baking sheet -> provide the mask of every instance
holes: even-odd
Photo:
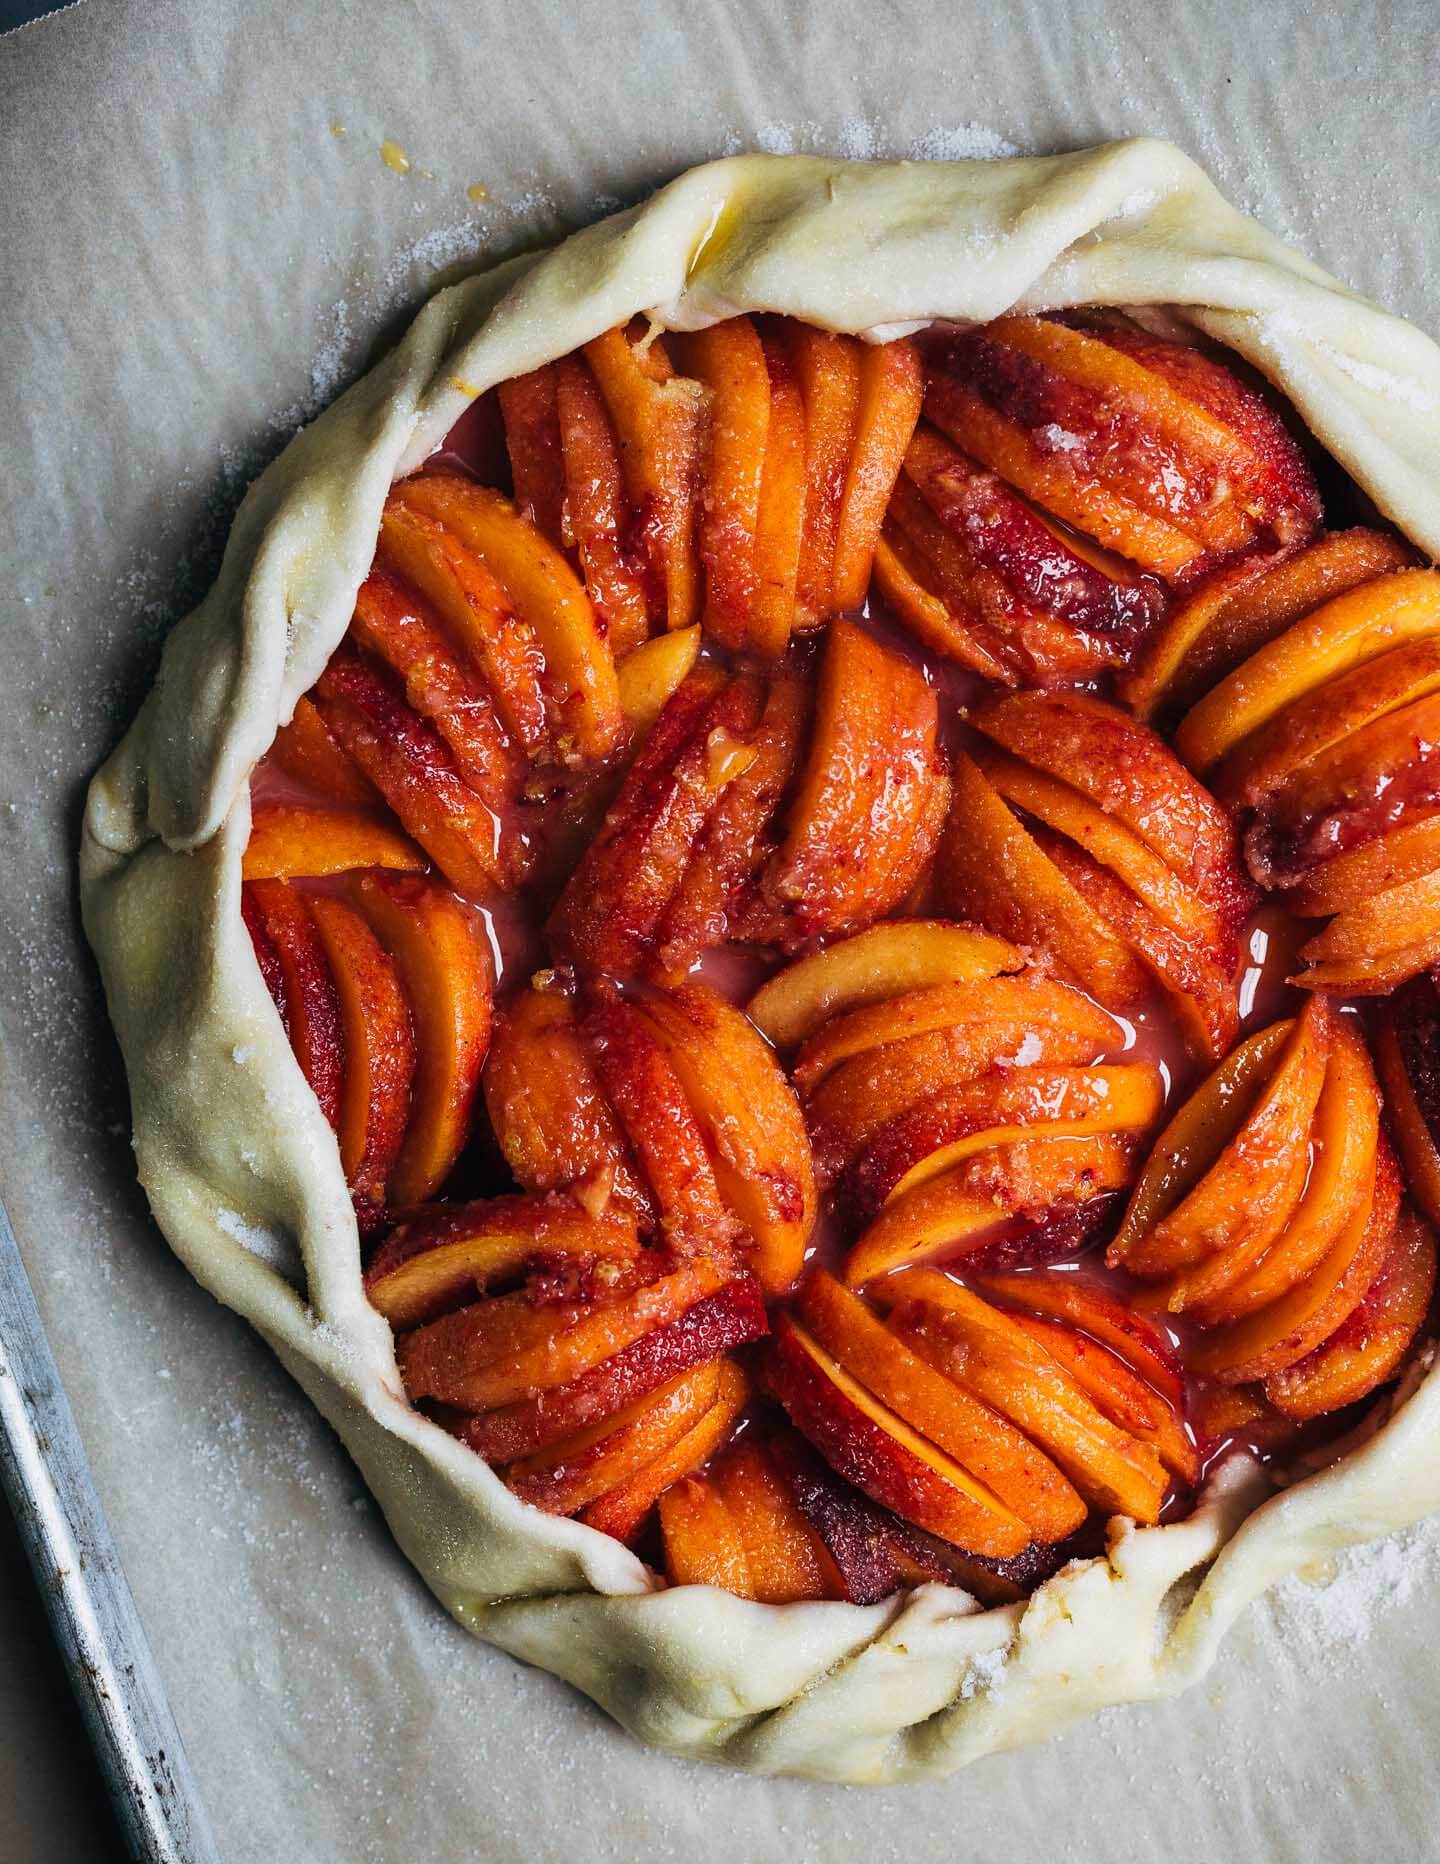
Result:
[[[1006,7],[894,0],[593,3],[345,5],[321,0],[94,0],[0,42],[0,249],[7,255],[0,426],[10,445],[0,524],[0,1178],[113,1526],[225,1857],[230,1860],[590,1859],[1003,1860],[1408,1860],[1432,1856],[1439,1803],[1432,1652],[1440,1629],[1440,1537],[1425,1531],[1350,1566],[1329,1593],[1297,1586],[1244,1621],[1208,1682],[1179,1703],[1115,1712],[1041,1749],[988,1760],[947,1784],[876,1791],[752,1780],[644,1752],[562,1685],[468,1639],[444,1618],[396,1553],[343,1454],[258,1342],[189,1282],[148,1223],[131,1175],[123,1087],[79,939],[70,869],[82,784],[144,692],[162,633],[206,583],[239,493],[290,432],[360,368],[437,271],[556,234],[706,156],[748,146],[885,156],[1038,152],[1136,132],[1167,134],[1205,162],[1230,196],[1362,289],[1440,332],[1440,124],[1431,90],[1440,26],[1429,0],[1317,16],[1290,0],[1264,7],[1099,0]],[[387,139],[409,156],[404,175],[380,158]]]

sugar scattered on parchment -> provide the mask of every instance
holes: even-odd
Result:
[[[991,127],[972,122],[951,125],[935,124],[907,142],[897,141],[891,126],[858,113],[842,120],[838,125],[826,126],[812,120],[765,123],[750,133],[732,132],[721,149],[723,154],[737,154],[750,149],[776,155],[803,154],[827,155],[853,161],[903,158],[926,160],[994,159],[1018,154],[1017,146]]]
[[[1333,1578],[1318,1574],[1319,1584],[1293,1575],[1275,1587],[1262,1606],[1279,1641],[1295,1648],[1321,1654],[1342,1654],[1366,1640],[1389,1612],[1421,1593],[1432,1593],[1440,1584],[1440,1517],[1433,1517],[1385,1539],[1343,1552],[1333,1562]]]

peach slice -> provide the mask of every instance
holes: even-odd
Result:
[[[566,1197],[547,1197],[507,1197],[460,1205],[438,1205],[404,1218],[375,1255],[364,1275],[369,1302],[399,1331],[437,1317],[466,1295],[487,1293],[493,1285],[514,1279],[535,1264],[634,1264],[640,1251],[633,1219],[614,1211],[593,1218]]]
[[[384,571],[372,571],[357,593],[351,638],[364,650],[387,664],[404,686],[406,701],[415,713],[429,722],[448,746],[461,776],[503,824],[517,799],[523,762],[507,739],[484,681],[460,658],[424,604]],[[518,878],[523,864],[507,835],[505,853]]]
[[[694,667],[701,642],[701,629],[696,626],[658,636],[629,650],[617,664],[620,705],[634,742],[638,744],[649,733],[667,704]]]
[[[531,988],[514,997],[498,1017],[482,1083],[487,1109],[499,1146],[516,1179],[529,1190],[547,1192],[573,1186],[577,1196],[603,1207],[613,1195],[624,1207],[652,1216],[650,1198],[636,1178],[625,1138],[607,1101],[587,1045],[581,1039],[573,1000],[558,991]]]
[[[568,356],[556,363],[556,409],[563,449],[566,515],[588,591],[609,646],[618,657],[644,642],[650,630],[647,596],[639,558],[629,536],[630,518],[618,445],[605,405],[590,369],[580,357]]]
[[[728,1438],[749,1395],[749,1384],[738,1366],[729,1360],[718,1364],[717,1398],[708,1410],[666,1451],[585,1508],[579,1517],[585,1524],[629,1544],[638,1537],[658,1499],[677,1482],[702,1465]]]
[[[566,1515],[577,1513],[611,1489],[628,1482],[682,1439],[713,1405],[718,1395],[718,1367],[712,1362],[685,1373],[611,1417],[563,1441],[514,1462],[504,1469],[502,1478],[513,1494],[548,1513]]]
[[[1016,1024],[1035,1034],[1034,1059],[1040,1059],[1043,1032],[1058,1031],[1075,1037],[1085,1061],[1096,1060],[1107,1050],[1122,1047],[1122,1031],[1112,1017],[1073,988],[1032,972],[1023,975],[994,977],[971,983],[944,984],[902,993],[883,1003],[863,1007],[832,1018],[802,1047],[790,1070],[800,1094],[810,1097],[831,1072],[846,1061],[892,1043],[975,1024],[991,1030]]]
[[[501,883],[499,822],[494,813],[462,779],[450,750],[432,727],[418,716],[373,672],[356,657],[342,652],[333,657],[314,689],[318,707],[328,727],[379,790],[404,827],[459,891],[484,895]]]
[[[701,581],[696,538],[696,499],[708,412],[708,398],[701,384],[675,373],[662,339],[652,329],[643,341],[633,341],[625,329],[614,328],[585,345],[584,354],[613,423],[628,500],[641,519],[641,538],[650,587],[659,592],[651,620],[666,630],[690,626],[700,619]]]
[[[1019,657],[969,612],[969,603],[964,597],[940,593],[934,564],[902,525],[895,505],[906,487],[902,474],[874,554],[874,584],[889,611],[925,646],[960,663],[981,677],[1003,684],[1015,684],[1022,675],[1022,667],[1012,663]]]
[[[495,1354],[495,1332],[486,1317],[489,1308],[500,1308],[505,1298],[447,1315],[404,1335],[397,1345],[397,1359],[410,1397],[429,1397],[469,1410],[490,1410],[564,1386],[673,1320],[724,1283],[725,1274],[704,1258],[683,1263],[668,1273],[598,1304],[575,1304],[554,1304],[533,1309],[542,1317],[538,1333],[517,1350]],[[553,1316],[553,1326],[544,1326],[545,1316]]]
[[[278,731],[267,757],[297,782],[332,802],[371,807],[381,802],[379,792],[341,748],[308,695],[298,699],[291,720]]]
[[[747,1434],[715,1464],[710,1476],[739,1528],[747,1559],[752,1597],[771,1604],[845,1596],[842,1582],[822,1542],[779,1475],[768,1445]]]
[[[771,1044],[783,1053],[794,1049],[830,1018],[888,1000],[910,990],[971,982],[1022,969],[1022,954],[1004,941],[968,927],[932,920],[891,920],[831,945],[786,967],[759,989],[747,1004],[747,1015]]]
[[[868,1214],[981,1151],[1028,1137],[1057,1138],[1144,1130],[1156,1119],[1164,1102],[1159,1072],[1146,1062],[1108,1066],[1057,1068],[1025,1067],[1008,1074],[998,1071],[961,1084],[921,1102],[873,1141],[851,1173],[851,1187],[858,1206]]]
[[[770,389],[770,406],[755,531],[753,561],[754,589],[748,633],[752,650],[775,658],[785,651],[795,617],[795,601],[806,500],[805,458],[806,442],[804,396],[787,349],[779,338],[768,334],[763,338],[765,363]]]
[[[557,548],[565,546],[568,531],[561,429],[557,401],[557,364],[548,364],[500,383],[497,391],[517,510]]]
[[[1020,1553],[1031,1538],[1023,1522],[985,1486],[865,1389],[786,1313],[777,1315],[767,1378],[795,1424],[839,1474],[881,1504],[946,1540],[998,1558]]]
[[[1412,1194],[1432,1223],[1440,1221],[1440,1150],[1435,1137],[1436,1111],[1440,1104],[1440,1052],[1436,1052],[1440,1025],[1435,981],[1428,976],[1414,980],[1384,1006],[1375,1035],[1375,1055],[1390,1121]]]
[[[830,334],[792,319],[783,327],[804,402],[806,499],[796,590],[796,629],[804,631],[826,621],[835,610],[835,558],[848,474],[855,453],[861,401],[861,346],[852,338]]]
[[[771,1437],[768,1447],[774,1466],[796,1505],[820,1539],[844,1590],[841,1595],[858,1604],[873,1604],[895,1593],[903,1583],[899,1555],[907,1525],[838,1476],[794,1428],[782,1428]],[[948,1568],[939,1562],[925,1577],[950,1577]]]
[[[441,524],[486,564],[502,585],[514,607],[532,629],[543,655],[545,700],[557,754],[563,763],[608,756],[618,746],[624,733],[613,655],[602,637],[591,602],[564,558],[531,527],[500,494],[466,479],[442,474],[425,474],[397,485],[390,499]]]
[[[905,338],[887,344],[865,346],[860,357],[856,433],[842,497],[834,552],[831,603],[841,612],[859,609],[868,589],[875,548],[889,499],[919,418],[924,392],[923,369],[915,345]]]
[[[454,644],[462,662],[475,667],[495,702],[504,731],[533,761],[548,759],[553,748],[543,685],[544,655],[531,620],[519,612],[504,585],[482,556],[448,528],[440,517],[401,499],[397,488],[388,498],[382,516],[376,563],[380,573],[392,586],[408,588],[427,603]]]
[[[1315,1351],[1265,1380],[1265,1395],[1278,1410],[1292,1418],[1314,1418],[1364,1398],[1398,1371],[1429,1310],[1436,1279],[1435,1234],[1414,1212],[1403,1211],[1387,1261],[1345,1323]]]
[[[1169,925],[1123,879],[1080,846],[1038,825],[1033,835],[1042,852],[1074,890],[1149,969],[1166,994],[1188,1048],[1210,1062],[1229,1052],[1239,1031],[1239,1010],[1233,979],[1238,954],[1232,924],[1221,923],[1216,936],[1207,941],[1195,939]]]
[[[851,623],[836,620],[830,628],[819,681],[812,748],[788,819],[786,837],[768,888],[788,913],[797,941],[880,916],[904,898],[933,852],[950,789],[937,748],[937,702],[921,673]]]
[[[1010,756],[978,747],[974,760],[994,789],[1011,805],[1056,834],[1067,838],[1109,871],[1164,923],[1190,944],[1199,943],[1213,949],[1225,944],[1225,930],[1216,906],[1181,876],[1148,842],[1073,786]]]
[[[1358,1200],[1327,1254],[1309,1274],[1297,1278],[1265,1306],[1247,1313],[1194,1344],[1187,1358],[1195,1371],[1228,1384],[1247,1384],[1265,1379],[1308,1355],[1330,1337],[1359,1305],[1385,1264],[1393,1242],[1401,1194],[1400,1174],[1387,1147],[1376,1158],[1368,1192]]]
[[[1034,1140],[977,1157],[890,1200],[851,1249],[844,1263],[844,1281],[856,1289],[895,1269],[940,1258],[955,1258],[990,1248],[1018,1218],[1033,1228],[1041,1219],[1127,1187],[1134,1174],[1133,1146],[1106,1134],[1077,1139]]]
[[[1112,706],[1085,693],[1006,695],[975,714],[976,726],[1005,750],[1036,769],[1073,786],[1142,841],[1217,910],[1239,920],[1250,907],[1251,895],[1240,870],[1233,826],[1222,808],[1182,765],[1156,733]]]
[[[392,1203],[418,1203],[435,1194],[450,1172],[467,1139],[481,1071],[489,1046],[492,1018],[492,973],[488,942],[472,911],[435,884],[381,873],[361,876],[351,892],[352,901],[396,962],[414,1022],[415,1068],[408,1130],[386,1187]]]
[[[796,1313],[816,1343],[844,1370],[921,1435],[962,1465],[1023,1521],[1034,1536],[1047,1541],[1060,1540],[1080,1526],[1086,1511],[1084,1503],[1050,1460],[1002,1417],[944,1376],[897,1338],[856,1295],[823,1270],[814,1270],[801,1283]]]
[[[1075,1012],[1057,1015],[1041,989],[1025,989],[990,1000],[993,1012],[945,1028],[888,1043],[842,1062],[817,1088],[805,1107],[818,1169],[830,1184],[894,1123],[937,1095],[998,1071],[1022,1074],[1036,1065],[1068,1067],[1088,1065],[1110,1045],[1104,1015],[1075,993]],[[1038,979],[1005,980],[1033,985]],[[985,1090],[976,1089],[978,1101],[983,1102]]]
[[[763,712],[764,696],[760,681],[746,674],[730,678],[710,664],[700,663],[675,692],[632,763],[619,794],[562,893],[547,925],[556,956],[591,969],[629,977],[644,968],[658,939],[660,925],[720,795],[754,761],[750,739]]]
[[[1215,1255],[1243,1246],[1257,1257],[1277,1237],[1299,1202],[1309,1171],[1309,1134],[1325,1078],[1335,1016],[1323,999],[1314,998],[1290,1030],[1272,1072],[1250,1112],[1225,1143],[1215,1160],[1142,1235],[1129,1225],[1124,1240],[1111,1247],[1110,1258],[1142,1276],[1182,1272],[1180,1284],[1169,1284],[1166,1300],[1181,1297],[1175,1311],[1187,1303],[1183,1271],[1198,1270]]]
[[[1341,1017],[1335,1024],[1325,1076],[1310,1133],[1311,1160],[1304,1192],[1286,1225],[1258,1260],[1252,1246],[1238,1242],[1232,1250],[1213,1256],[1183,1279],[1186,1302],[1202,1325],[1237,1319],[1276,1300],[1313,1272],[1372,1198],[1380,1133],[1380,1092],[1363,1038],[1351,1019]]]
[[[1113,1351],[1061,1322],[1023,1313],[1016,1315],[1017,1324],[1047,1351],[1076,1387],[1088,1397],[1103,1415],[1138,1441],[1153,1446],[1165,1468],[1185,1484],[1194,1484],[1200,1471],[1197,1445],[1187,1430],[1182,1415]]]
[[[1437,706],[1434,696],[1440,685],[1440,638],[1437,634],[1382,653],[1299,698],[1249,738],[1218,767],[1211,780],[1222,794],[1276,818],[1280,832],[1332,801],[1367,821],[1375,812],[1380,791],[1388,791],[1410,762],[1424,762],[1424,746],[1433,740]],[[1406,788],[1406,803],[1415,803],[1413,776]]]
[[[1379,531],[1358,528],[1321,535],[1298,554],[1277,559],[1251,558],[1208,580],[1176,610],[1149,642],[1137,663],[1122,675],[1120,685],[1127,704],[1142,718],[1152,722],[1157,713],[1186,707],[1276,636],[1327,601],[1385,573],[1412,566],[1415,557],[1402,539]]]
[[[746,1599],[756,1595],[741,1525],[716,1486],[703,1476],[687,1476],[666,1490],[659,1499],[659,1515],[667,1576],[674,1585],[712,1586]]]
[[[1176,751],[1192,769],[1203,772],[1215,766],[1300,697],[1382,653],[1434,634],[1440,626],[1440,574],[1432,570],[1403,570],[1374,579],[1333,598],[1266,644],[1192,707],[1175,732]]]
[[[357,1201],[379,1203],[405,1140],[413,1102],[415,1042],[411,1013],[395,963],[361,916],[338,899],[316,894],[308,904],[334,976],[344,1037],[345,1068],[337,1128],[342,1166]]]
[[[911,444],[887,514],[886,533],[899,568],[941,609],[941,617],[908,612],[915,604],[903,584],[882,588],[922,636],[984,672],[975,656],[993,657],[1002,683],[1045,686],[1086,677],[1127,657],[1137,637],[1154,624],[1165,602],[1161,586],[1120,558],[1065,530],[951,445],[931,426],[921,425]]]
[[[297,1061],[331,1128],[338,1127],[346,1062],[339,997],[326,953],[304,897],[283,881],[246,882],[242,889],[242,912]]]
[[[1106,1259],[1109,1265],[1142,1273],[1143,1245],[1152,1230],[1204,1177],[1252,1111],[1271,1073],[1275,1059],[1295,1031],[1293,1018],[1276,1022],[1246,1039],[1215,1069],[1178,1110],[1153,1146]]]
[[[764,864],[775,843],[774,817],[799,759],[811,701],[809,683],[783,668],[772,678],[763,711],[747,743],[727,750],[715,740],[710,748],[739,767],[726,783],[697,841],[661,924],[653,968],[662,975],[685,972],[703,951],[730,936],[743,937],[746,932],[746,904],[750,882]]]
[[[988,1274],[983,1280],[984,1293],[1084,1332],[1122,1360],[1177,1411],[1184,1406],[1184,1387],[1177,1351],[1152,1322],[1103,1287],[1071,1274]]]
[[[1014,1320],[936,1270],[917,1268],[902,1271],[885,1284],[886,1299],[897,1303],[899,1329],[932,1363],[1012,1421],[1055,1460],[1085,1498],[1098,1506],[1147,1523],[1157,1520],[1166,1482],[1157,1452],[1111,1422],[1064,1373],[1054,1359]]]
[[[1305,876],[1285,901],[1291,911],[1303,917],[1328,917],[1410,882],[1420,880],[1440,866],[1440,810],[1404,823],[1373,839],[1330,858]]]
[[[1308,966],[1292,980],[1305,989],[1342,991],[1355,995],[1381,995],[1440,961],[1440,871],[1376,894],[1339,914],[1323,931],[1302,946],[1299,954]]]
[[[384,867],[415,872],[427,866],[423,853],[407,838],[371,815],[325,805],[265,801],[254,806],[251,834],[243,856],[242,871],[245,880],[286,880],[298,877],[320,877],[365,867]]]
[[[1088,329],[1050,318],[1007,316],[952,341],[930,377],[926,414],[961,447],[1051,513],[1163,577],[1181,578],[1270,534],[1280,544],[1299,542],[1320,519],[1319,496],[1301,456],[1275,413],[1225,369],[1196,351],[1105,322]]]
[[[702,624],[706,633],[733,650],[751,647],[756,586],[755,544],[770,418],[771,390],[763,343],[751,317],[739,315],[690,334],[679,341],[680,365],[709,391],[711,413],[709,455],[705,473],[700,525],[700,554],[706,570],[706,593]]]
[[[1065,971],[1101,1001],[1118,1006],[1135,1003],[1146,994],[1147,974],[1139,959],[1056,866],[972,760],[960,753],[952,759],[953,805],[936,864],[943,897],[956,916],[972,918],[1011,942],[1048,952]]]
[[[740,1276],[692,1304],[676,1318],[641,1335],[629,1345],[569,1381],[466,1420],[460,1435],[486,1461],[506,1464],[571,1435],[618,1411],[681,1373],[765,1334],[768,1326],[762,1293],[752,1278]],[[512,1319],[508,1324],[515,1341],[503,1349],[512,1356],[528,1343]],[[485,1339],[487,1353],[499,1330],[476,1328],[476,1340]],[[487,1302],[487,1308],[501,1307],[509,1296]]]
[[[669,1050],[660,1042],[655,1024],[630,1002],[617,1000],[603,1003],[587,1017],[582,1031],[613,1113],[627,1139],[642,1180],[653,1201],[661,1237],[673,1253],[728,1260],[743,1240],[740,1223],[720,1187],[718,1159],[707,1142],[709,1117],[697,1112]],[[732,1168],[726,1160],[727,1186]]]
[[[633,1006],[664,1052],[704,1133],[721,1195],[753,1239],[752,1269],[768,1294],[783,1294],[795,1283],[816,1217],[816,1188],[808,1138],[798,1104],[770,1049],[743,1015],[712,990],[696,982],[647,995]]]

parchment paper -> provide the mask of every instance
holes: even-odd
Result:
[[[76,924],[71,864],[82,784],[142,697],[163,631],[202,591],[240,491],[297,426],[364,365],[441,267],[494,258],[587,219],[704,157],[748,146],[890,156],[1042,152],[1141,131],[1172,137],[1206,164],[1229,195],[1350,282],[1440,332],[1440,121],[1432,92],[1440,28],[1430,0],[1395,0],[1375,11],[1130,0],[928,5],[919,0],[685,0],[352,5],[312,0],[93,0],[0,42],[0,237],[5,288],[0,417],[7,453],[0,537],[0,1178],[112,1520],[226,1858],[295,1864],[467,1859],[940,1860],[1302,1860],[1314,1864],[1434,1857],[1440,1813],[1433,1653],[1440,1630],[1440,1535],[1359,1559],[1327,1594],[1294,1585],[1246,1619],[1205,1687],[1177,1703],[1114,1713],[1041,1749],[990,1760],[943,1785],[870,1791],[762,1781],[674,1762],[637,1747],[562,1685],[468,1639],[446,1620],[396,1553],[340,1450],[258,1341],[187,1281],[147,1219],[130,1172],[124,1091]],[[409,155],[405,175],[380,158],[386,139]]]

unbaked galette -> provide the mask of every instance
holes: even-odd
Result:
[[[876,166],[760,156],[713,164],[558,248],[440,293],[393,354],[295,441],[246,498],[216,590],[172,638],[155,693],[92,789],[82,867],[86,915],[131,1073],[140,1170],[162,1227],[201,1280],[260,1327],[348,1443],[406,1551],[462,1623],[577,1682],[648,1740],[756,1769],[864,1780],[933,1775],[1108,1703],[1173,1692],[1198,1676],[1241,1605],[1279,1575],[1440,1505],[1440,1398],[1430,1381],[1440,1188],[1440,378],[1440,352],[1235,215],[1177,151],[1147,141],[1053,159]]]

